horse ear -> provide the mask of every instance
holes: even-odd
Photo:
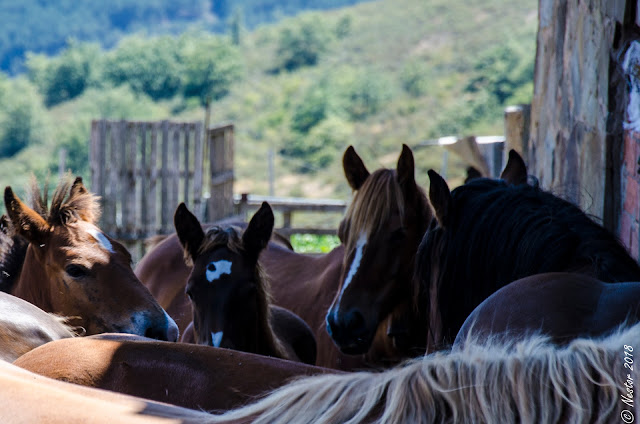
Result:
[[[243,232],[242,240],[245,250],[247,253],[254,256],[256,260],[261,251],[266,247],[271,237],[274,225],[274,217],[273,212],[270,206],[267,202],[263,202],[259,210],[254,214],[249,223],[247,229]]]
[[[82,177],[78,176],[77,176],[74,181],[71,187],[70,192],[70,198],[71,198],[78,194],[84,194],[88,193],[88,191],[84,185],[83,182]]]
[[[515,150],[511,149],[509,153],[507,164],[505,168],[501,174],[500,178],[504,180],[509,184],[514,185],[519,185],[527,183],[527,169],[523,159]]]
[[[48,223],[36,212],[27,206],[15,195],[10,187],[6,187],[4,194],[4,201],[10,219],[16,232],[24,237],[30,242],[40,244],[44,241],[50,228]]]
[[[434,209],[436,218],[439,224],[443,227],[447,225],[448,218],[452,201],[451,193],[447,184],[443,178],[436,172],[429,169],[428,174],[430,180],[429,197],[430,202]]]
[[[398,160],[397,165],[397,174],[398,182],[403,189],[403,191],[407,188],[411,188],[415,187],[415,166],[413,154],[410,148],[405,144],[403,144],[401,153]]]
[[[482,175],[480,171],[474,167],[470,166],[466,168],[466,177],[464,181],[465,185],[466,184],[471,181],[478,178],[482,178]]]
[[[358,190],[366,180],[370,174],[362,160],[356,152],[353,146],[349,146],[343,156],[343,166],[346,178],[353,190]]]
[[[180,203],[174,215],[174,224],[180,242],[186,251],[188,252],[192,259],[196,258],[200,247],[204,238],[204,233],[200,223],[196,217],[188,209],[184,203]]]

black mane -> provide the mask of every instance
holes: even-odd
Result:
[[[435,220],[425,234],[418,252],[416,274],[424,300],[422,304],[429,308],[428,296],[432,275],[436,280],[439,306],[443,327],[443,336],[451,341],[466,318],[478,304],[501,287],[522,277],[544,272],[563,271],[585,273],[606,282],[640,281],[640,267],[614,235],[592,220],[576,206],[536,187],[528,185],[509,185],[503,181],[479,178],[451,191],[452,200],[446,227],[440,227]]]
[[[10,222],[7,217],[3,215],[0,219],[0,292],[10,293],[20,273],[26,255],[26,251],[29,243],[25,238],[13,232]]]

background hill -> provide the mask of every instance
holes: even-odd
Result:
[[[170,14],[165,7],[147,27],[132,23],[122,28],[142,30],[114,41],[112,31],[86,38],[97,42],[69,41],[56,55],[26,54],[23,74],[0,76],[0,182],[21,189],[31,172],[42,178],[47,172],[57,172],[59,147],[68,149],[67,167],[89,180],[87,155],[90,119],[101,118],[203,120],[206,99],[212,100],[212,122],[233,121],[236,126],[236,191],[267,194],[268,151],[275,152],[275,195],[347,198],[349,190],[342,174],[340,159],[346,146],[353,143],[369,167],[394,166],[402,143],[413,145],[438,136],[502,134],[504,106],[531,101],[538,3],[531,0],[392,0],[370,2],[319,12],[308,12],[250,29],[246,10],[262,10],[248,5],[240,14],[226,9],[226,33],[213,34],[215,9],[196,14],[206,2],[184,1],[181,14]],[[426,169],[440,169],[442,152],[435,147],[416,151],[419,183],[427,187]],[[448,168],[453,185],[462,178],[462,165],[453,159]],[[158,35],[153,23],[178,31]],[[281,12],[270,12],[271,18],[289,10],[281,7]],[[350,3],[326,0],[326,5]],[[197,22],[187,25],[191,15]],[[117,5],[134,4],[121,0]]]

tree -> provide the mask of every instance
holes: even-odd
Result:
[[[179,60],[177,42],[174,38],[167,36],[148,38],[144,38],[140,36],[132,36],[124,39],[115,50],[109,53],[105,61],[104,70],[106,79],[116,85],[127,83],[135,92],[147,94],[155,100],[171,98],[181,90],[181,75],[183,68]]]
[[[287,71],[291,71],[304,66],[311,66],[316,65],[321,55],[327,51],[329,44],[332,40],[331,32],[318,14],[310,14],[289,22],[280,32],[276,56],[279,62],[278,67]]]
[[[37,86],[44,97],[45,105],[49,107],[74,98],[83,93],[86,88],[97,83],[98,79],[97,75],[101,53],[100,47],[96,44],[80,43],[70,40],[66,49],[58,56],[49,58],[43,55],[27,54],[27,67],[30,80]]]
[[[13,156],[28,146],[43,141],[46,133],[45,129],[46,121],[42,100],[33,85],[23,78],[9,82],[5,81],[2,85],[3,87],[0,91],[0,158]]]
[[[185,97],[198,97],[204,106],[207,99],[217,100],[225,96],[228,92],[232,83],[241,79],[243,75],[244,69],[241,55],[237,48],[232,45],[225,39],[221,37],[202,34],[182,36],[179,42],[180,60],[183,66],[182,79],[183,90]]]

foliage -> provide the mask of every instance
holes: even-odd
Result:
[[[147,94],[155,100],[170,98],[177,94],[181,86],[180,72],[182,68],[178,54],[178,44],[174,38],[167,36],[144,38],[140,36],[131,36],[122,40],[116,49],[109,53],[105,59],[104,72],[106,80],[116,85],[127,83],[135,92]]]
[[[179,51],[178,55],[183,68],[182,75],[183,92],[186,97],[198,97],[202,104],[206,104],[207,98],[218,100],[227,94],[230,88],[231,84],[242,79],[244,69],[241,56],[237,48],[230,44],[227,40],[220,37],[202,34],[195,34],[181,37],[179,43]]]
[[[534,61],[532,56],[522,51],[522,49],[512,43],[492,47],[480,54],[473,68],[474,74],[465,89],[469,92],[478,92],[484,90],[492,95],[500,105],[504,105],[509,98],[523,85],[533,80]]]
[[[278,68],[283,70],[292,71],[301,67],[308,66],[313,66],[317,64],[320,58],[328,49],[329,44],[332,40],[332,35],[330,30],[320,18],[315,14],[309,14],[292,21],[280,30],[277,51]]]
[[[429,87],[429,68],[425,62],[416,60],[412,60],[404,64],[400,77],[403,89],[409,94],[414,97],[419,97],[428,93]]]
[[[292,246],[296,252],[303,253],[328,253],[340,244],[340,242],[337,236],[327,235],[297,234],[293,234],[290,238]]]
[[[362,120],[379,112],[385,103],[391,99],[392,95],[391,83],[384,74],[374,69],[365,67],[359,68],[348,67],[336,72],[335,89],[342,98],[342,105],[351,118],[355,120]]]
[[[101,51],[97,44],[79,43],[70,40],[68,47],[58,56],[50,58],[40,54],[27,54],[27,67],[29,78],[38,88],[45,100],[45,105],[49,107],[74,98],[81,94],[89,85],[97,85],[99,77],[95,74],[99,68],[99,63]]]
[[[25,79],[21,78],[11,81],[0,81],[1,88],[0,93],[0,158],[13,156],[30,145],[42,142],[46,136],[47,119],[44,110],[41,99],[34,86]]]
[[[349,123],[336,116],[332,116],[323,120],[313,127],[307,135],[295,135],[293,139],[280,152],[285,156],[304,160],[304,164],[297,168],[299,172],[306,173],[315,172],[326,167],[340,156],[342,149],[351,142],[353,131]]]

